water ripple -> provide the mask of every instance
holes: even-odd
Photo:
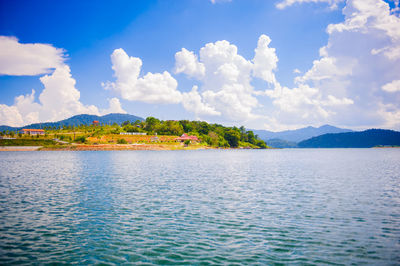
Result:
[[[109,265],[134,264],[148,265],[227,264],[232,265],[255,264],[400,264],[400,149],[321,149],[317,150],[211,151],[165,151],[41,152],[0,152],[0,264],[105,264]]]

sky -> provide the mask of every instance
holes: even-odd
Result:
[[[37,122],[58,121],[77,114],[128,113],[143,117],[153,116],[165,120],[201,120],[215,123],[276,131],[328,124],[358,130],[372,128],[400,129],[400,13],[398,0],[221,0],[74,1],[39,1],[0,0],[0,125],[21,126]]]

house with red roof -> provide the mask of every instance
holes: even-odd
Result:
[[[181,137],[176,138],[176,141],[181,142],[186,142],[184,141],[189,140],[191,142],[200,142],[200,141],[197,136],[191,135],[192,136],[188,136],[188,135],[184,133]]]

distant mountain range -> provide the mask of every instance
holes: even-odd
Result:
[[[19,130],[23,128],[28,128],[26,129],[33,128],[38,129],[51,126],[52,127],[57,126],[55,127],[62,126],[78,126],[82,124],[86,124],[87,125],[91,124],[95,120],[99,121],[100,124],[112,124],[114,123],[121,124],[126,121],[130,121],[133,122],[137,120],[143,121],[144,119],[140,117],[128,114],[112,113],[114,114],[108,114],[103,116],[91,115],[84,114],[71,117],[67,119],[56,122],[37,123],[20,127],[0,126],[0,131],[12,130],[13,131]]]
[[[331,134],[326,134],[302,141],[298,143],[298,147],[303,148],[368,148],[378,146],[400,146],[400,132],[395,131],[391,130],[375,129],[370,129],[360,132],[354,132]]]
[[[277,140],[286,141],[292,144],[314,137],[329,133],[337,133],[352,132],[352,130],[339,128],[329,125],[324,125],[316,128],[311,126],[294,130],[290,130],[275,132],[264,130],[253,130],[253,132],[259,136],[259,138],[266,141],[273,140],[276,142]]]

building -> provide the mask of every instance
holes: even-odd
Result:
[[[143,132],[120,132],[120,135],[147,135],[147,133]]]
[[[94,126],[99,126],[99,121],[95,120],[92,122],[93,127]]]
[[[22,134],[33,135],[43,135],[45,134],[44,130],[40,129],[23,129],[19,132]]]
[[[200,142],[200,141],[197,136],[191,135],[192,136],[188,136],[188,135],[184,133],[183,135],[182,133],[182,136],[175,139],[176,141],[181,142],[186,142],[184,141],[189,140],[191,142]]]

